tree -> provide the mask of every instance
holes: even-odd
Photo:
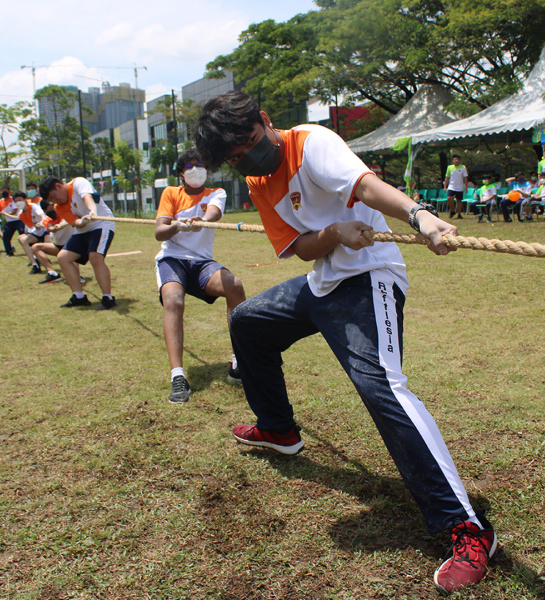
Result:
[[[182,129],[184,127],[187,139],[181,143],[183,149],[193,146],[193,133],[194,125],[200,113],[200,105],[191,99],[180,100],[174,93],[174,109],[172,103],[173,99],[171,95],[166,96],[157,102],[154,111],[163,114],[167,128],[167,145],[179,148]]]
[[[17,160],[26,153],[17,143],[16,136],[18,134],[20,121],[32,114],[32,108],[29,103],[22,101],[10,106],[4,104],[0,104],[0,168],[6,168],[15,167]],[[9,173],[5,173],[4,185],[8,185],[11,177]]]
[[[163,177],[167,177],[171,174],[173,165],[174,165],[177,159],[177,148],[165,140],[160,140],[150,151],[150,157],[149,162],[151,167],[161,173]]]
[[[96,138],[91,142],[92,150],[91,163],[94,169],[100,171],[110,169],[112,165],[114,152],[109,139],[104,137]]]
[[[221,78],[227,70],[233,71],[237,82],[243,84],[245,90],[256,98],[261,106],[272,118],[275,123],[296,107],[301,100],[306,100],[313,87],[313,80],[308,76],[313,67],[321,65],[322,59],[317,43],[317,33],[320,29],[321,15],[314,11],[298,15],[284,23],[277,23],[271,19],[258,24],[253,24],[238,37],[241,43],[231,54],[219,56],[207,65],[206,77]]]
[[[138,200],[135,205],[135,215],[141,210],[141,183],[140,168],[143,157],[142,151],[138,150],[134,150],[130,148],[126,141],[122,140],[116,143],[113,153],[113,158],[114,164],[121,176],[117,175],[117,181],[120,186],[126,193],[130,188],[138,193]]]
[[[451,91],[457,100],[457,107],[467,114],[483,108],[519,88],[523,77],[538,59],[543,43],[542,32],[545,28],[545,0],[489,0],[482,2],[471,0],[316,0],[319,10],[296,16],[285,23],[276,23],[270,20],[251,26],[239,36],[240,44],[231,54],[218,57],[207,65],[207,76],[217,77],[230,69],[247,92],[257,97],[264,96],[272,105],[268,110],[274,114],[276,103],[291,96],[295,101],[311,93],[330,103],[341,93],[352,103],[368,101],[392,114],[397,113],[423,84],[438,83]]]
[[[83,174],[83,158],[81,144],[81,129],[79,120],[70,115],[70,111],[74,108],[77,100],[77,95],[61,86],[49,85],[37,91],[35,96],[38,100],[42,99],[47,101],[48,113],[48,119],[32,117],[21,122],[20,139],[29,145],[32,156],[38,167],[51,172],[56,172],[61,177],[71,178]],[[83,133],[86,155],[90,156],[92,152],[92,147],[87,141],[90,136],[88,129],[84,126]],[[83,109],[90,114],[91,110],[84,106]]]

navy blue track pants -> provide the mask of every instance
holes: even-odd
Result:
[[[433,419],[421,401],[406,388],[407,381],[401,370],[404,295],[395,283],[393,274],[387,270],[377,270],[344,280],[334,291],[324,297],[315,297],[308,286],[306,276],[297,277],[280,284],[240,304],[230,315],[230,331],[247,400],[257,419],[258,428],[285,433],[295,424],[293,409],[289,401],[282,369],[282,353],[298,340],[320,332],[349,376],[373,419],[407,486],[420,508],[430,533],[449,528],[458,519],[467,520],[475,515],[449,452]]]

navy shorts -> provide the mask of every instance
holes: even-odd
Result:
[[[31,242],[29,242],[30,246],[31,246],[37,243],[43,243],[48,232],[45,229],[42,234],[33,233],[26,234],[35,238],[35,241]]]
[[[65,245],[64,249],[79,255],[79,257],[76,262],[83,265],[87,263],[91,252],[97,252],[105,257],[114,237],[114,231],[106,229],[96,229],[88,232],[75,234],[71,236]]]
[[[170,282],[177,282],[183,287],[187,294],[198,298],[210,304],[214,303],[217,297],[208,295],[204,291],[208,282],[214,273],[225,268],[221,265],[212,259],[201,260],[179,259],[170,257],[166,257],[157,261],[156,268],[156,274],[159,291],[159,299],[162,305],[161,289],[164,284]]]
[[[447,192],[447,197],[453,197],[457,199],[458,200],[463,200],[464,194],[464,192],[462,191],[456,191],[448,189]]]

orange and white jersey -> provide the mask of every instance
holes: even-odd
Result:
[[[56,231],[48,231],[51,237],[54,244],[58,246],[64,246],[68,240],[75,232],[75,228],[67,224],[66,226]],[[47,229],[48,227],[61,224],[64,220],[58,216],[54,219],[50,217],[46,216],[44,224]]]
[[[27,199],[26,201],[28,209],[26,213],[22,211],[19,212],[18,217],[25,225],[26,232],[34,235],[41,236],[45,230],[42,228],[36,228],[35,225],[42,222],[45,218],[45,214],[41,207]]]
[[[17,212],[17,207],[12,197],[11,196],[7,198],[0,198],[0,213],[1,211],[7,221],[12,220],[18,220]],[[6,210],[8,212],[2,212],[2,211]]]
[[[167,217],[176,220],[203,217],[209,205],[216,206],[223,215],[226,199],[226,192],[221,188],[210,189],[206,188],[199,195],[189,195],[183,186],[177,187],[169,186],[163,190],[156,218]],[[202,259],[212,259],[215,230],[204,228],[197,232],[179,232],[162,244],[160,252],[156,255],[156,260],[168,257],[197,260]]]
[[[55,204],[54,207],[57,214],[71,225],[76,219],[86,215],[90,212],[83,199],[85,195],[90,194],[93,198],[95,202],[97,210],[97,216],[103,216],[114,217],[112,212],[91,184],[84,177],[77,177],[65,185],[68,187],[68,202],[63,204]],[[83,228],[74,229],[74,234],[86,233],[95,229],[105,229],[115,231],[115,223],[110,221],[92,221]]]
[[[329,129],[315,125],[301,125],[287,131],[281,131],[285,146],[285,155],[280,166],[272,176],[247,177],[251,198],[260,213],[266,232],[279,258],[287,258],[293,255],[292,245],[299,235],[319,231],[335,222],[342,222],[358,220],[370,226],[376,231],[384,232],[390,231],[382,214],[355,199],[355,189],[363,176],[375,176],[369,168],[353,153],[339,136]],[[333,290],[346,278],[377,269],[388,269],[395,274],[399,287],[406,293],[408,286],[405,266],[400,252],[395,243],[376,243],[372,246],[355,251],[341,244],[325,257],[316,261],[311,272],[307,276],[309,285],[314,295],[325,296]]]

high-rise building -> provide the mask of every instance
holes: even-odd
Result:
[[[92,87],[86,92],[81,93],[82,104],[92,111],[90,115],[83,111],[83,123],[89,130],[91,135],[107,129],[113,129],[126,122],[144,116],[145,90],[133,89],[129,83],[122,83],[117,86],[112,86],[107,83],[103,83],[102,88]],[[70,116],[79,121],[79,106],[77,96],[73,105],[69,110],[59,110],[51,99],[39,99],[39,113],[49,127],[54,127],[62,121],[66,116]],[[74,86],[63,86],[70,92],[78,94],[78,88]]]

